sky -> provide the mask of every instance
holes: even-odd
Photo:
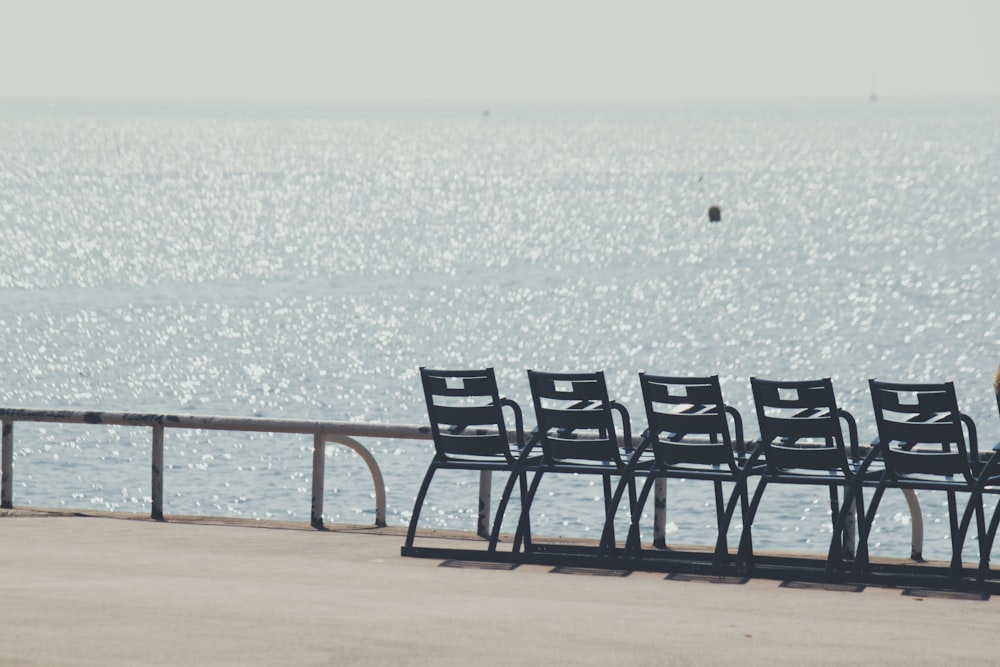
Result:
[[[792,98],[882,96],[1000,96],[1000,0],[501,0],[0,0],[0,99],[161,100],[595,100],[646,101],[715,98]]]

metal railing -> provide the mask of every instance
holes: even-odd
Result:
[[[392,438],[422,440],[430,439],[429,428],[416,426],[370,424],[349,422],[241,417],[230,417],[95,411],[48,410],[42,409],[0,408],[2,433],[0,508],[13,509],[13,472],[14,422],[37,422],[115,426],[148,427],[152,429],[151,476],[151,517],[162,521],[164,513],[163,480],[164,430],[169,429],[214,430],[313,435],[311,526],[322,528],[323,503],[325,479],[325,444],[331,442],[349,447],[360,455],[370,471],[375,491],[375,525],[386,526],[386,499],[384,479],[377,461],[370,451],[354,438],[360,437]]]
[[[431,440],[430,430],[428,426],[334,421],[96,411],[84,411],[14,408],[0,408],[2,424],[2,449],[0,453],[0,508],[13,509],[13,474],[14,422],[29,422],[140,427],[152,428],[151,475],[151,518],[163,521],[165,508],[163,498],[164,478],[164,433],[166,429],[211,430],[300,434],[313,436],[312,479],[310,523],[314,528],[322,528],[325,479],[325,448],[327,441],[342,445],[356,451],[370,470],[375,491],[375,526],[386,526],[386,493],[382,472],[373,454],[354,438],[377,438],[415,440]],[[653,544],[665,546],[667,505],[667,479],[656,479],[654,491]],[[487,536],[490,530],[492,473],[485,471],[480,474],[477,534]],[[911,554],[918,560],[922,552],[923,536],[922,512],[915,493],[908,489],[904,491],[911,516]],[[854,524],[848,527],[853,542]]]
[[[428,426],[308,420],[98,411],[84,411],[14,408],[0,408],[2,434],[0,508],[13,509],[13,474],[14,422],[28,422],[140,427],[152,429],[151,476],[151,517],[156,520],[163,520],[165,510],[163,497],[164,479],[164,433],[166,429],[215,430],[313,435],[312,486],[310,522],[313,527],[323,528],[323,502],[325,483],[325,444],[331,442],[351,448],[364,460],[371,474],[375,492],[375,526],[386,526],[386,494],[382,472],[373,454],[354,438],[379,438],[413,440],[432,440]],[[480,474],[477,531],[478,535],[487,536],[490,530],[492,473],[486,470]],[[665,544],[666,526],[666,479],[659,479],[654,490],[654,544]]]

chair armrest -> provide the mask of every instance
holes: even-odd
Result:
[[[633,449],[632,440],[630,418],[628,411],[625,406],[615,401],[610,401],[609,406],[611,409],[619,412],[622,422],[624,446],[625,451],[630,453]]]
[[[524,447],[525,443],[523,418],[522,411],[518,403],[508,398],[502,397],[500,401],[501,406],[508,407],[513,411],[515,419],[515,435],[518,448],[520,449]]]
[[[746,453],[743,426],[743,421],[741,415],[736,408],[725,404],[724,409],[727,414],[732,417],[734,425],[734,431],[737,450],[740,457],[744,456]]]
[[[967,415],[961,412],[959,416],[961,420],[965,425],[968,432],[968,445],[969,449],[968,456],[971,462],[979,459],[978,444],[977,429],[974,421]]]
[[[838,408],[838,416],[846,422],[848,426],[848,435],[850,443],[851,453],[851,457],[855,459],[860,458],[859,439],[858,428],[857,423],[853,415],[849,412],[841,408]]]

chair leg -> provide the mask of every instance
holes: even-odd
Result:
[[[870,531],[875,517],[876,512],[886,487],[880,483],[876,488],[872,498],[871,504],[859,529],[858,546],[855,558],[854,570],[855,574],[861,574],[863,570],[867,570],[870,566],[868,544]]]
[[[721,548],[728,554],[727,536],[722,531],[726,510],[723,494],[722,482],[719,480],[713,480],[714,491],[715,495],[717,519],[717,539],[716,546],[717,550]]]
[[[753,564],[753,551],[751,539],[751,528],[763,494],[767,484],[767,478],[762,476],[755,491],[754,495],[747,512],[743,518],[743,530],[741,536],[737,557],[738,565],[744,572],[748,573],[752,570]]]
[[[991,552],[998,528],[1000,525],[1000,502],[998,502],[990,522],[985,538],[980,540],[980,549],[979,578],[984,579],[988,576],[990,569],[989,565]]]
[[[741,493],[741,519],[744,513],[749,513],[749,493],[747,484],[745,479]],[[752,543],[752,526],[747,526],[745,537],[746,541],[751,553],[753,548]],[[732,515],[731,512],[727,521],[726,520],[725,530],[723,536],[727,534]],[[741,533],[741,540],[745,538]]]
[[[530,508],[542,477],[545,471],[540,467],[534,475],[525,497],[523,498],[520,516],[513,546],[513,553],[519,553],[525,538],[525,534],[530,532]]]
[[[828,488],[829,492],[831,524],[832,523],[833,540],[837,538],[837,532],[838,522],[841,512],[841,507],[839,499],[838,484],[830,484]],[[828,551],[827,571],[829,571],[829,549]],[[848,498],[845,497],[845,505],[849,504]]]
[[[637,491],[635,479],[633,474],[628,475],[629,503],[629,513],[631,518],[632,509],[635,505],[637,501]]]
[[[752,554],[752,537],[750,529],[746,524],[745,519],[749,514],[749,502],[748,481],[745,476],[739,476],[736,481],[725,510],[719,522],[714,561],[715,567],[721,567],[727,564],[729,559],[728,538],[728,530],[735,512],[736,503],[738,498],[741,508],[741,517],[744,521],[743,529],[741,533],[740,544],[741,549],[745,539],[748,548]]]
[[[959,525],[957,547],[953,549],[952,559],[950,567],[950,577],[955,578],[962,578],[964,571],[963,552],[968,530],[971,523],[972,513],[975,512],[977,523],[977,538],[980,553],[978,558],[982,559],[982,551],[986,538],[984,511],[982,499],[982,489],[977,486],[970,495],[967,505]]]
[[[611,493],[611,474],[604,474],[604,487],[606,507],[605,525],[602,534],[600,549],[602,554],[613,554],[616,549],[614,523],[620,505],[621,497],[616,489],[615,493]],[[629,516],[636,501],[636,492],[634,476],[627,472],[620,475],[619,489],[624,484],[629,493]]]
[[[617,504],[612,505],[613,493],[611,486],[611,479],[610,474],[604,473],[602,477],[605,505],[605,522],[599,549],[602,553],[605,549],[606,545],[611,545],[612,550],[615,541],[614,534],[614,520],[617,508]]]
[[[963,550],[964,534],[960,529],[960,523],[957,511],[957,500],[955,491],[946,491],[949,517],[949,527],[952,552],[951,567],[950,574],[954,574],[954,568],[956,561],[959,563],[959,569],[961,569],[961,554]]]
[[[832,483],[829,487],[831,518],[834,526],[836,526],[836,520],[839,515],[840,511],[839,495],[838,490],[838,485]]]
[[[858,476],[845,491],[845,497],[839,511],[834,517],[833,533],[827,557],[827,572],[832,573],[840,568],[845,558],[845,552],[849,545],[846,528],[849,517],[853,516],[864,518],[864,505],[862,491],[862,479]],[[856,558],[856,550],[852,557]]]
[[[949,523],[950,539],[952,543],[952,553],[960,552],[962,547],[957,544],[959,537],[959,520],[957,514],[957,500],[955,491],[946,491],[949,516]]]
[[[526,550],[530,550],[532,546],[532,537],[531,533],[530,522],[528,522],[524,529],[522,536],[523,541],[523,545]],[[523,505],[523,499],[527,497],[528,487],[527,472],[522,471],[519,478],[520,480],[520,495]]]
[[[985,509],[983,505],[983,499],[981,495],[975,508],[977,514],[977,539],[982,539],[978,537],[985,535],[986,530],[985,521]],[[964,541],[964,534],[963,536],[963,543]]]
[[[717,526],[720,521],[725,511],[725,503],[723,496],[722,482],[719,480],[713,480],[714,491],[717,517]]]
[[[415,539],[415,534],[423,504],[433,476],[438,468],[437,461],[432,461],[426,473],[419,490],[414,506],[407,532],[405,543],[405,548],[408,549],[412,547]]]
[[[496,551],[504,517],[515,484],[519,481],[521,482],[521,491],[522,505],[525,494],[526,474],[522,467],[518,466],[511,472],[505,485],[504,490],[499,503],[495,517],[488,550],[492,553]]]
[[[642,511],[654,486],[655,482],[659,478],[651,472],[646,479],[636,501],[631,508],[631,515],[630,526],[626,541],[625,551],[631,557],[641,557],[642,552],[640,528]]]
[[[633,514],[633,509],[636,505],[635,492],[635,480],[633,474],[629,473],[621,477],[609,504],[610,510],[607,514],[601,540],[601,551],[605,553],[615,553],[613,521],[626,489],[629,491],[630,499],[630,518]],[[626,550],[628,547],[628,541],[631,535],[631,525],[626,540]]]

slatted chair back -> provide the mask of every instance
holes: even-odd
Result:
[[[764,459],[770,469],[796,469],[823,471],[842,470],[846,476],[851,474],[840,418],[846,418],[853,432],[856,428],[852,418],[837,406],[831,380],[827,378],[807,381],[774,381],[751,377],[751,385],[764,451]],[[852,457],[857,458],[859,454],[855,447],[856,438],[852,437]]]
[[[685,464],[729,466],[735,475],[738,470],[734,457],[734,446],[727,415],[733,416],[737,434],[736,451],[743,455],[742,421],[738,412],[724,403],[718,376],[702,377],[685,377],[663,376],[640,373],[639,378],[647,418],[648,432],[654,454],[660,463],[667,466]]]
[[[515,461],[503,415],[503,406],[514,408],[517,435],[523,432],[520,411],[514,402],[499,396],[494,370],[490,368],[479,370],[434,370],[421,367],[420,371],[433,440],[438,456],[446,458],[464,457],[503,458],[512,465]]]
[[[896,477],[919,475],[942,476],[961,475],[971,482],[970,456],[977,458],[973,421],[960,413],[953,383],[889,383],[871,379],[869,383],[882,455],[887,472]],[[971,429],[969,441],[967,445],[965,428]]]
[[[587,373],[552,373],[529,370],[528,374],[537,423],[537,432],[544,456],[549,462],[566,461],[614,462],[620,467],[624,466],[612,409],[624,409],[610,401],[603,372]]]

